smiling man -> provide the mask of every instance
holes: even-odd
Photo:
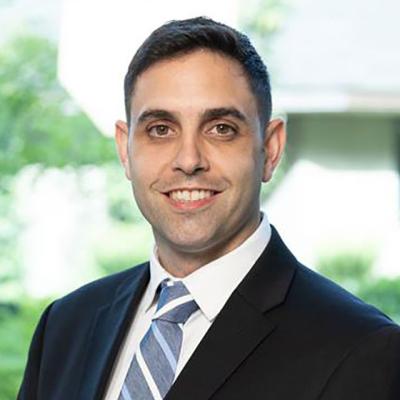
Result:
[[[282,120],[274,120],[267,126],[263,126],[263,118],[259,117],[257,102],[241,65],[233,59],[214,51],[203,49],[196,49],[189,53],[155,63],[142,73],[127,96],[131,96],[130,125],[118,121],[116,135],[120,157],[128,178],[132,183],[135,198],[143,214],[152,226],[160,260],[164,268],[175,276],[183,277],[236,248],[255,231],[260,221],[260,182],[269,180],[282,152],[285,139],[284,127]],[[262,114],[269,113],[269,108]]]
[[[19,399],[64,400],[116,399],[223,400],[241,399],[302,400],[372,399],[391,400],[400,399],[400,328],[380,312],[299,263],[287,248],[260,209],[260,185],[270,180],[284,149],[286,128],[280,119],[271,119],[271,100],[268,74],[265,66],[245,35],[205,17],[167,23],[153,32],[133,57],[125,79],[126,121],[116,122],[116,141],[120,159],[140,210],[152,227],[155,243],[149,262],[92,283],[53,303],[44,312],[33,339]]]

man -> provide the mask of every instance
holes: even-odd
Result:
[[[43,314],[33,339],[19,399],[61,400],[68,399],[158,399],[181,400],[264,399],[277,400],[400,399],[400,328],[386,316],[300,264],[284,245],[275,229],[268,224],[267,215],[260,213],[260,184],[270,180],[282,154],[285,142],[285,129],[282,120],[272,119],[269,80],[265,66],[246,37],[233,29],[205,18],[171,22],[154,31],[134,56],[125,79],[125,91],[127,122],[117,121],[116,140],[120,159],[141,211],[152,227],[156,245],[149,262],[90,284],[51,304]]]

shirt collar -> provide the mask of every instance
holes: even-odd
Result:
[[[257,229],[239,246],[230,252],[219,258],[201,267],[181,280],[182,280],[198,305],[201,310],[210,322],[214,320],[232,293],[255,263],[265,248],[269,241],[271,236],[271,228],[265,213],[261,213],[262,219]],[[146,311],[156,300],[156,292],[162,280],[169,278],[172,280],[180,280],[167,272],[161,265],[157,256],[157,247],[154,246],[150,258],[150,282],[143,301],[145,306]]]

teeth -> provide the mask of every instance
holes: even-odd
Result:
[[[170,198],[171,198],[176,201],[194,201],[203,199],[211,197],[214,193],[212,191],[204,190],[190,190],[192,191],[186,190],[176,190],[178,191],[173,191],[169,193]]]

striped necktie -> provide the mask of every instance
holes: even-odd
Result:
[[[141,341],[131,364],[118,400],[162,400],[165,396],[173,383],[182,343],[183,334],[182,327],[193,312],[197,310],[198,306],[181,281],[174,282],[166,278],[161,284],[161,290],[157,306],[157,310],[153,316],[151,326]]]

